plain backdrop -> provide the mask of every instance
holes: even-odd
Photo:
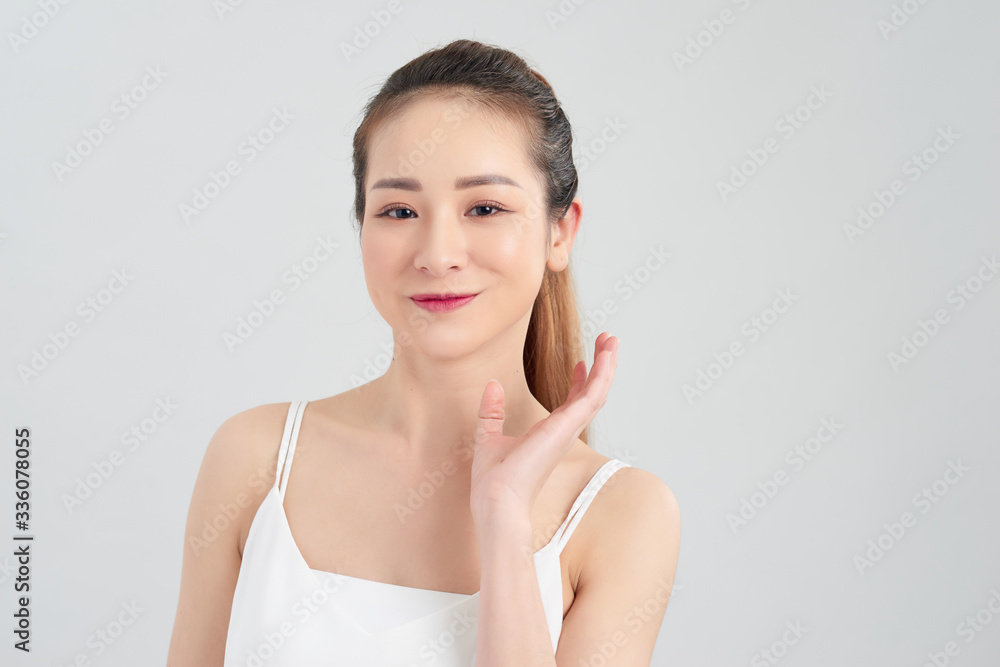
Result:
[[[73,2],[10,0],[0,12],[0,312],[2,316],[0,597],[3,665],[69,665],[81,655],[101,666],[163,663],[178,599],[185,517],[198,468],[211,434],[227,417],[258,404],[329,397],[383,372],[391,354],[391,331],[371,305],[352,223],[351,141],[365,103],[391,72],[422,52],[461,37],[512,48],[550,81],[573,125],[584,215],[572,258],[591,364],[596,335],[607,329],[622,341],[615,383],[591,430],[594,449],[655,473],[669,485],[682,507],[683,531],[676,583],[653,657],[653,665],[924,665],[933,656],[964,667],[994,665],[1000,653],[1000,544],[997,532],[1000,281],[997,191],[1000,102],[1000,5],[985,0],[802,2],[461,2],[121,1]],[[14,651],[15,534],[34,534],[31,568],[32,652]],[[14,527],[15,428],[31,430],[31,513],[28,531]],[[226,341],[275,288],[287,297],[236,346]],[[296,286],[282,278],[296,264],[304,265],[322,239],[339,247]],[[94,639],[132,602],[142,611],[110,646]],[[285,125],[254,153],[245,144],[278,114]],[[174,405],[161,423],[152,419],[160,403]],[[227,181],[219,175],[232,160],[241,170]]]

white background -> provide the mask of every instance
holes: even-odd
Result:
[[[372,16],[387,3],[245,2],[223,14],[210,2],[70,2],[45,18],[38,2],[4,2],[0,51],[0,249],[2,502],[0,663],[63,666],[83,654],[101,666],[163,663],[177,605],[185,516],[198,467],[211,434],[227,417],[258,404],[328,397],[382,371],[391,355],[391,332],[369,300],[352,223],[351,140],[364,104],[390,72],[424,51],[464,36],[512,49],[549,79],[573,124],[585,216],[572,256],[589,344],[604,329],[621,338],[614,388],[592,428],[592,447],[659,475],[679,499],[684,526],[676,583],[654,654],[653,665],[763,665],[760,651],[774,646],[784,665],[922,665],[953,640],[959,651],[949,665],[996,665],[1000,647],[1000,580],[997,510],[1000,283],[982,261],[1000,255],[997,216],[1000,6],[988,1],[710,2],[401,2],[402,10],[376,31]],[[32,431],[32,653],[13,650],[13,432],[19,426]],[[288,299],[232,352],[223,337],[275,287]],[[189,222],[178,211],[232,158],[243,170]],[[99,657],[88,640],[133,599],[143,610],[138,619]],[[341,246],[294,292],[281,274],[311,254],[319,236]],[[252,162],[238,152],[241,141],[266,126],[276,108],[295,117]],[[132,452],[119,439],[167,398],[179,407]],[[123,463],[71,512],[64,499],[117,448]],[[107,117],[115,128],[74,168],[60,177],[54,167]],[[134,277],[91,322],[76,309],[123,270]],[[853,238],[848,229],[896,178],[906,190]],[[815,436],[825,418],[843,426],[801,467],[785,456]],[[771,137],[778,147],[733,193],[718,190]],[[166,75],[124,119],[114,101],[142,84],[148,67]],[[969,469],[924,505],[913,498],[944,477],[951,461]],[[341,50],[366,24],[375,37],[348,59]],[[896,540],[885,531],[908,510],[916,521]],[[62,349],[47,344],[73,321],[81,327]],[[858,565],[880,537],[890,547],[876,563]],[[647,272],[651,246],[671,254],[665,265]],[[808,630],[783,653],[786,622]],[[791,306],[771,320],[779,289],[794,295]],[[796,111],[802,121],[790,136],[775,123]],[[714,378],[700,395],[685,395],[702,371]],[[971,642],[959,625],[985,608]],[[920,333],[940,308],[947,319],[931,336]],[[756,339],[744,327],[754,316],[770,322]],[[713,367],[735,340],[744,354]],[[48,355],[43,369],[23,376],[36,353]],[[642,285],[638,291],[621,290],[627,275]],[[777,474],[785,484],[760,491]],[[927,169],[913,168],[926,149]],[[958,300],[960,284],[975,296]]]

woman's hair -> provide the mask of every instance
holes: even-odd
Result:
[[[566,213],[578,189],[578,177],[572,154],[572,129],[549,83],[520,57],[508,50],[474,41],[462,39],[424,53],[393,72],[365,107],[363,119],[353,138],[353,173],[356,185],[354,210],[359,232],[364,219],[366,183],[369,149],[373,137],[381,125],[397,118],[411,102],[421,98],[466,100],[493,118],[507,119],[521,129],[527,141],[525,150],[545,185],[546,243],[551,239],[551,226]],[[555,273],[546,266],[542,284],[533,306],[523,351],[523,361],[527,384],[533,395],[547,410],[552,411],[564,402],[571,386],[574,366],[583,356],[582,337],[570,267]],[[589,424],[578,437],[588,443]]]

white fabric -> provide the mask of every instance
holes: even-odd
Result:
[[[292,537],[282,502],[306,401],[291,402],[278,457],[278,470],[283,471],[259,507],[249,529],[235,591],[225,651],[225,667],[312,667],[316,666],[371,667],[470,667],[474,666],[479,592],[471,595],[400,586],[321,571],[308,567]],[[597,491],[615,471],[629,464],[613,458],[601,467],[582,491],[550,542],[534,553],[537,576],[554,653],[562,627],[563,590],[559,556]]]

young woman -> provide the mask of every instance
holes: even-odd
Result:
[[[179,601],[168,658],[169,667],[359,665],[513,666],[648,665],[670,595],[679,550],[680,514],[671,490],[654,474],[599,454],[587,445],[587,426],[604,403],[615,371],[619,339],[604,332],[597,338],[591,371],[584,362],[568,258],[581,220],[570,125],[548,83],[514,53],[477,42],[459,40],[420,56],[393,73],[369,103],[354,140],[355,207],[367,289],[375,307],[393,330],[394,356],[386,374],[362,386],[327,398],[258,406],[225,420],[208,445],[191,500]]]

